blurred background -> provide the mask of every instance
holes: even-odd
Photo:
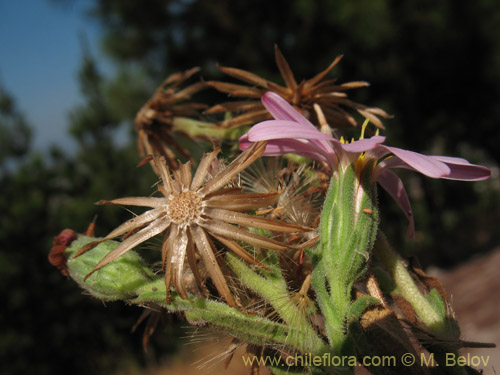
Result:
[[[138,161],[133,117],[167,75],[199,65],[204,80],[224,79],[216,64],[246,69],[282,84],[274,59],[274,44],[278,45],[298,79],[308,79],[325,68],[339,53],[345,56],[331,74],[342,82],[365,80],[372,86],[351,92],[350,98],[364,104],[380,107],[395,116],[385,122],[389,144],[423,153],[463,157],[492,169],[492,178],[486,182],[468,183],[427,179],[417,174],[402,173],[416,214],[417,240],[405,240],[405,219],[389,198],[380,193],[383,216],[381,226],[401,254],[417,256],[423,265],[448,275],[459,269],[461,277],[447,276],[451,287],[465,282],[470,288],[455,288],[453,302],[474,300],[458,315],[459,321],[491,307],[484,330],[498,333],[498,304],[489,292],[500,286],[492,270],[500,267],[497,249],[500,243],[500,102],[500,2],[493,0],[408,0],[403,2],[392,0],[254,0],[250,2],[225,0],[128,0],[55,0],[15,1],[0,0],[0,294],[2,301],[0,320],[0,374],[51,374],[62,369],[76,374],[144,374],[178,352],[180,337],[192,335],[172,317],[153,338],[147,353],[141,345],[142,328],[130,333],[141,309],[117,303],[104,304],[82,294],[77,285],[63,276],[46,261],[54,236],[67,227],[82,233],[96,216],[97,235],[104,235],[131,214],[117,207],[96,208],[94,201],[123,196],[149,194],[155,178],[148,168],[136,168]],[[207,89],[197,99],[211,104],[226,97]],[[486,272],[476,264],[492,267],[486,282],[480,283]]]

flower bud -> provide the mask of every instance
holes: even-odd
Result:
[[[85,277],[94,269],[101,259],[118,246],[119,242],[113,241],[107,241],[100,244],[93,249],[73,259],[74,254],[86,244],[95,240],[95,238],[83,236],[79,236],[64,253],[68,259],[67,266],[69,275],[84,289],[88,291],[91,295],[104,301],[127,300],[137,296],[141,287],[148,283],[150,283],[156,279],[154,275],[145,265],[141,257],[135,251],[130,251],[115,260],[92,274],[84,281]]]

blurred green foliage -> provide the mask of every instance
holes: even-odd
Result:
[[[4,88],[0,86],[0,174],[5,175],[15,165],[16,161],[28,152],[30,146],[31,136],[31,130],[24,118],[22,113],[20,113],[16,106],[15,100],[6,92]]]
[[[143,363],[149,358],[140,352],[140,334],[130,336],[129,331],[140,311],[112,302],[105,307],[86,296],[46,261],[52,240],[64,227],[83,232],[96,215],[97,235],[103,235],[131,214],[116,207],[97,208],[92,202],[123,196],[148,194],[155,179],[148,167],[134,168],[138,161],[132,119],[138,110],[168,74],[200,65],[204,79],[222,79],[215,63],[250,70],[269,79],[279,80],[279,72],[275,64],[273,45],[278,44],[299,80],[309,78],[326,67],[338,53],[346,56],[334,71],[340,82],[365,79],[373,86],[351,94],[355,101],[383,108],[396,116],[386,122],[389,144],[421,152],[464,157],[492,168],[494,177],[487,182],[469,183],[430,180],[411,173],[403,173],[416,215],[417,241],[404,240],[405,220],[389,199],[381,193],[382,228],[403,252],[416,253],[425,265],[452,266],[498,244],[500,215],[498,164],[500,160],[500,107],[497,103],[500,92],[500,2],[491,0],[396,1],[392,0],[287,0],[242,2],[226,0],[158,0],[141,1],[93,0],[89,18],[100,21],[103,47],[114,67],[113,73],[102,75],[84,42],[79,80],[86,103],[72,112],[67,123],[70,134],[77,142],[77,149],[69,155],[55,145],[46,155],[29,152],[30,130],[11,97],[0,89],[0,288],[2,292],[0,355],[2,373],[24,374],[35,369],[38,374],[48,374],[63,369],[75,373],[109,373],[132,362]],[[157,337],[159,355],[171,349],[172,343],[166,333]],[[226,98],[213,90],[200,93],[201,100],[212,103]]]

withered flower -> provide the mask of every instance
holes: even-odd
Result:
[[[134,121],[138,135],[138,145],[140,156],[145,157],[151,155],[162,155],[172,169],[177,167],[174,150],[189,159],[190,155],[188,151],[181,146],[174,138],[172,134],[173,121],[175,117],[199,117],[199,111],[207,107],[200,103],[190,103],[185,101],[190,99],[192,95],[206,87],[203,82],[198,82],[190,85],[182,89],[179,89],[180,85],[200,70],[197,68],[192,68],[192,69],[170,75],[160,86],[154,94],[138,112]]]
[[[383,124],[379,117],[390,118],[386,112],[379,108],[366,106],[352,101],[347,98],[346,90],[368,86],[368,82],[358,81],[337,84],[335,79],[323,80],[338,63],[343,56],[337,56],[327,68],[309,80],[304,80],[299,84],[296,80],[290,67],[276,45],[275,52],[277,65],[284,80],[286,86],[281,86],[250,72],[235,68],[227,67],[218,67],[221,71],[230,76],[250,84],[252,86],[215,81],[210,81],[206,84],[235,97],[253,100],[227,102],[212,107],[204,112],[208,114],[225,112],[240,113],[234,117],[222,123],[223,127],[234,127],[252,124],[272,118],[260,102],[260,98],[268,91],[272,91],[280,95],[311,121],[318,124],[314,104],[319,105],[328,123],[336,127],[359,125],[357,120],[344,109],[354,109],[378,127],[383,128]]]
[[[161,252],[167,290],[167,302],[170,298],[170,287],[172,283],[182,298],[187,298],[186,288],[183,282],[183,272],[186,259],[202,291],[203,281],[197,266],[197,252],[200,256],[219,294],[232,306],[236,306],[235,300],[231,293],[220,265],[213,239],[235,253],[247,262],[263,266],[260,262],[240,245],[238,240],[257,247],[278,250],[285,250],[291,247],[285,243],[252,232],[244,227],[249,227],[287,233],[302,232],[309,229],[302,226],[243,213],[249,210],[254,210],[275,204],[278,198],[278,193],[243,193],[241,188],[228,186],[235,176],[252,163],[265,151],[265,141],[253,145],[241,154],[228,166],[209,179],[209,168],[216,159],[219,149],[204,155],[193,177],[190,162],[183,164],[171,174],[162,157],[154,159],[156,168],[160,171],[161,183],[158,187],[163,197],[130,197],[98,202],[102,204],[112,204],[151,207],[152,209],[122,224],[103,239],[89,244],[82,248],[76,256],[83,254],[102,242],[128,233],[123,242],[100,261],[94,269],[87,277],[141,243],[165,231]]]
[[[316,227],[315,221],[319,220],[321,208],[319,190],[316,186],[317,175],[305,164],[296,165],[293,161],[282,158],[270,158],[264,162],[264,157],[260,159],[244,171],[241,175],[242,184],[249,192],[260,193],[266,193],[274,191],[280,191],[280,195],[276,207],[262,213],[269,212],[273,218],[287,219],[295,223],[309,227]]]

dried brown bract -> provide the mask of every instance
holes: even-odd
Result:
[[[67,267],[67,260],[64,254],[64,252],[69,245],[76,239],[77,235],[73,230],[69,229],[64,229],[58,236],[54,237],[53,242],[53,247],[52,247],[48,257],[50,263],[54,266],[58,268],[64,276],[68,276]]]
[[[277,250],[286,250],[293,247],[284,242],[275,240],[249,231],[246,227],[256,228],[285,233],[303,232],[311,229],[302,226],[243,213],[249,210],[255,210],[275,204],[279,196],[277,192],[260,194],[243,193],[241,188],[227,186],[243,170],[256,160],[264,151],[266,142],[260,142],[253,145],[238,156],[233,162],[209,179],[209,168],[216,159],[219,149],[203,156],[193,177],[190,162],[183,164],[172,174],[162,158],[155,158],[154,162],[162,180],[158,187],[162,197],[132,197],[99,202],[102,204],[112,204],[151,207],[152,209],[122,224],[103,239],[89,244],[80,249],[76,256],[83,254],[102,242],[126,234],[124,241],[100,261],[95,268],[88,276],[150,238],[165,232],[161,250],[162,262],[167,290],[167,302],[170,298],[170,289],[171,283],[182,298],[187,298],[185,283],[183,279],[186,260],[201,290],[206,290],[197,265],[197,258],[200,257],[219,294],[232,306],[236,306],[236,301],[230,291],[223,271],[224,267],[214,244],[214,240],[235,253],[249,263],[263,266],[254,256],[250,254],[240,245],[239,241],[261,248]]]
[[[284,98],[312,122],[318,124],[313,107],[315,103],[320,106],[328,123],[335,127],[359,125],[356,119],[348,113],[345,109],[354,109],[378,127],[383,128],[383,124],[379,117],[390,118],[386,112],[379,108],[366,106],[352,101],[347,98],[346,90],[368,86],[368,82],[358,81],[337,84],[335,79],[323,80],[343,57],[339,55],[327,68],[309,80],[304,80],[298,84],[289,65],[276,45],[275,52],[277,65],[286,85],[282,86],[262,78],[250,72],[235,68],[227,67],[218,67],[221,71],[230,76],[245,82],[252,86],[215,81],[210,81],[206,84],[234,97],[243,98],[251,100],[227,102],[209,108],[206,112],[208,114],[226,112],[237,113],[239,114],[221,124],[225,127],[234,127],[252,124],[272,118],[262,105],[260,99],[265,92],[272,91]]]
[[[191,103],[187,102],[191,96],[206,87],[205,83],[199,81],[180,90],[180,86],[188,79],[198,72],[200,68],[193,68],[184,72],[176,73],[169,76],[160,86],[153,95],[140,110],[137,114],[134,122],[138,133],[138,146],[140,155],[143,157],[150,155],[159,155],[163,156],[171,168],[176,168],[177,164],[175,160],[176,156],[174,150],[189,159],[190,155],[188,151],[178,144],[172,135],[173,118],[178,117],[188,117],[193,118],[200,117],[199,111],[207,107],[200,103]]]

